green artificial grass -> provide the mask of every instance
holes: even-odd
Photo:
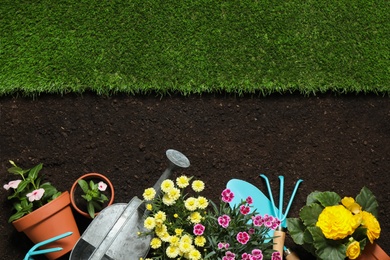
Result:
[[[389,63],[390,29],[389,5],[387,0],[334,0],[242,1],[114,0],[1,0],[0,5],[0,96],[20,92],[27,94],[80,92],[91,90],[99,94],[110,94],[121,92],[132,94],[154,92],[162,94],[177,92],[185,95],[206,92],[253,93],[268,94],[276,92],[298,92],[306,94],[330,91],[341,93],[360,92],[390,93]]]

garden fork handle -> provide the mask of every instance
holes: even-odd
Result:
[[[280,225],[274,232],[273,245],[273,249],[279,252],[281,256],[283,256],[284,250],[284,245],[286,234],[282,227]]]

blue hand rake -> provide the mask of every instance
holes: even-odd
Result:
[[[47,244],[51,243],[55,241],[71,235],[74,233],[72,232],[67,232],[63,234],[57,236],[38,243],[33,246],[27,253],[24,258],[24,260],[33,260],[32,256],[37,255],[50,253],[60,251],[64,248],[59,247],[44,249],[38,250],[36,251],[38,248]]]
[[[276,216],[282,223],[277,230],[275,230],[274,236],[278,236],[276,237],[278,238],[274,239],[274,244],[275,243],[273,248],[278,251],[282,254],[283,252],[285,236],[285,232],[283,231],[283,227],[286,226],[285,221],[286,223],[286,218],[291,206],[293,200],[296,194],[299,185],[303,180],[299,179],[296,183],[293,192],[289,201],[286,209],[284,213],[283,214],[282,208],[283,210],[284,187],[284,176],[279,176],[280,183],[279,196],[279,208],[276,207],[275,204],[273,197],[272,192],[268,178],[263,174],[260,174],[260,178],[261,177],[265,180],[269,195],[272,205],[275,218]]]

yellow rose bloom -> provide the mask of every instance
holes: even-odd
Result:
[[[144,221],[144,226],[146,229],[151,230],[155,228],[156,224],[155,219],[152,217],[147,217]]]
[[[143,196],[144,200],[149,201],[153,200],[155,198],[156,192],[154,189],[155,188],[148,188],[144,190]]]
[[[189,218],[191,222],[192,223],[196,224],[201,222],[202,218],[201,214],[198,212],[194,212],[190,214]]]
[[[164,180],[161,184],[161,190],[166,193],[173,188],[174,188],[174,182],[172,180],[168,179]]]
[[[170,258],[176,258],[179,254],[180,251],[178,247],[170,246],[168,246],[166,250],[166,255]]]
[[[360,254],[360,243],[356,241],[354,241],[348,245],[346,252],[346,256],[350,259],[356,259]]]
[[[151,248],[156,249],[160,248],[162,243],[160,239],[158,238],[153,238],[150,243]]]
[[[203,236],[197,236],[194,241],[194,243],[196,246],[203,247],[206,243],[206,238]]]
[[[367,235],[371,243],[373,243],[375,239],[378,239],[380,235],[381,230],[380,225],[378,221],[375,217],[375,216],[370,213],[371,212],[363,211],[362,214],[362,226],[366,228],[367,228]]]
[[[199,196],[197,199],[198,203],[198,208],[202,209],[206,209],[207,208],[209,204],[208,200],[204,197],[203,196]]]
[[[352,213],[357,214],[362,210],[361,206],[357,203],[355,201],[352,197],[344,197],[341,201],[341,202],[346,208],[352,212]]]
[[[190,211],[195,211],[197,209],[198,203],[197,199],[193,198],[195,197],[190,197],[185,200],[185,208]]]
[[[189,259],[192,260],[197,260],[201,259],[201,254],[198,250],[194,249],[190,251],[188,255]]]
[[[189,178],[183,175],[184,176],[181,176],[176,179],[176,183],[179,188],[184,188],[188,186],[189,184]]]
[[[341,205],[332,206],[325,207],[319,216],[318,220],[316,224],[322,231],[326,238],[335,240],[342,239],[352,234],[359,225],[360,224],[350,211],[345,208],[345,207]]]
[[[192,186],[191,186],[194,191],[196,192],[200,192],[204,190],[205,186],[204,182],[200,180],[196,180],[192,182]]]

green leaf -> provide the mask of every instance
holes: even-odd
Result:
[[[316,249],[316,255],[321,259],[345,259],[346,255],[346,246],[338,241],[334,241],[332,240],[326,239],[321,230],[319,227],[308,227],[308,229],[312,235],[313,239],[313,244]]]
[[[17,212],[10,217],[8,221],[8,223],[12,223],[11,222],[18,219],[22,217],[27,213],[23,211],[18,211],[20,212]]]
[[[341,198],[337,193],[333,192],[326,191],[326,192],[319,193],[316,197],[317,199],[323,207],[338,205],[340,203],[341,199]]]
[[[98,187],[97,183],[96,186],[92,180],[90,180],[89,185],[91,190],[96,190]]]
[[[375,196],[374,195],[367,187],[363,187],[360,192],[356,197],[356,201],[362,208],[362,209],[371,213],[377,218],[378,214],[378,203]]]
[[[44,197],[46,199],[51,198],[56,192],[57,194],[57,189],[51,185],[51,184],[47,182],[48,183],[41,184],[43,185],[39,186],[45,190]]]
[[[28,179],[29,179],[33,181],[38,177],[38,173],[39,173],[43,166],[43,164],[41,163],[37,165],[30,170],[28,175]]]
[[[88,193],[89,188],[87,182],[84,180],[82,179],[78,181],[78,183],[81,188],[85,194]]]
[[[95,216],[95,210],[92,202],[89,202],[87,205],[87,209],[89,214],[91,217],[92,218],[96,217]]]
[[[316,223],[318,219],[318,217],[322,211],[324,209],[318,204],[314,203],[308,206],[304,206],[301,210],[299,214],[299,215],[303,222],[305,226],[314,226]]]
[[[30,185],[30,180],[22,180],[19,184],[17,188],[16,193],[20,193],[22,191],[26,188],[29,183]]]
[[[15,166],[9,168],[8,171],[8,172],[16,175],[20,175],[23,176],[25,171],[19,167],[15,165]]]
[[[319,191],[315,191],[311,193],[310,193],[307,198],[306,203],[306,205],[310,205],[310,204],[318,202],[317,197],[318,194],[323,193]]]
[[[304,243],[304,239],[303,239],[305,228],[301,219],[297,218],[287,218],[287,226],[289,233],[293,239],[296,244],[301,245]]]
[[[55,198],[59,197],[62,193],[58,191],[52,196],[52,200],[57,199]]]
[[[106,195],[102,194],[101,195],[101,199],[104,203],[104,201],[108,201],[108,199]]]
[[[364,240],[367,236],[366,237],[367,232],[367,228],[362,227],[358,227],[354,232],[352,235],[355,240],[358,241]]]

